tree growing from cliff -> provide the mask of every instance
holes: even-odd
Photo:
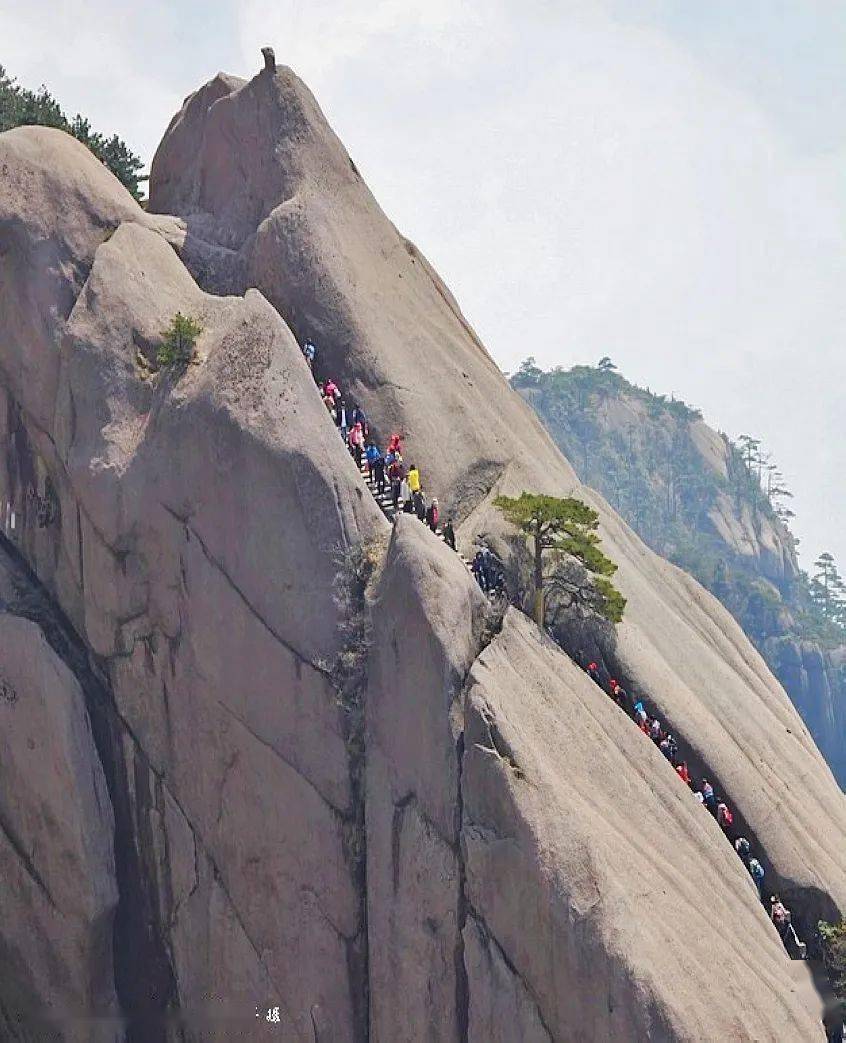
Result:
[[[524,386],[531,386],[536,385],[542,374],[542,370],[536,365],[536,359],[532,356],[528,356],[520,365],[517,372],[512,379],[515,385]]]
[[[523,492],[519,498],[500,496],[493,502],[506,518],[530,539],[532,549],[534,592],[534,617],[539,626],[544,627],[546,615],[546,596],[548,588],[563,581],[545,566],[567,559],[576,559],[589,575],[591,593],[584,599],[604,617],[615,623],[621,621],[626,601],[609,580],[618,568],[599,548],[600,538],[597,534],[598,513],[576,498],[559,498]]]
[[[750,475],[754,475],[757,467],[762,463],[760,452],[761,441],[745,434],[739,436],[738,443],[743,461]]]
[[[89,121],[79,114],[71,118],[66,115],[59,104],[43,85],[36,92],[23,88],[7,75],[4,68],[0,64],[0,132],[20,126],[35,125],[51,127],[64,131],[83,143],[124,185],[137,201],[141,201],[140,183],[146,179],[140,174],[144,164],[117,135],[107,137],[92,130]]]
[[[811,586],[812,596],[827,618],[833,618],[837,616],[837,603],[839,599],[839,593],[843,588],[843,583],[836,566],[833,556],[828,552],[823,552],[815,562],[813,567],[817,570],[813,576]]]
[[[177,312],[168,327],[162,333],[162,343],[157,350],[157,360],[160,365],[180,364],[184,365],[192,359],[196,341],[202,330],[200,324],[190,316],[184,316],[181,312]]]

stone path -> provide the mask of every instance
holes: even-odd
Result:
[[[376,481],[371,475],[367,464],[363,461],[360,468],[361,473],[374,499],[389,522],[393,522],[396,514],[402,512],[404,501],[400,498],[398,508],[394,508],[392,497],[390,493],[390,483],[386,477],[384,494],[379,492]],[[456,551],[468,570],[473,574],[471,560],[462,554]],[[436,530],[436,535],[445,542],[443,529],[440,525]],[[490,599],[494,599],[498,595],[492,591],[487,593]]]

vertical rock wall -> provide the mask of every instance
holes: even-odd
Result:
[[[466,986],[462,949],[463,908],[459,802],[463,723],[462,692],[466,674],[480,649],[487,608],[483,595],[455,554],[429,534],[413,517],[399,516],[374,605],[374,642],[369,673],[366,720],[367,778],[368,925],[370,944],[371,1040],[375,1043],[396,1043],[421,1039],[460,1040],[466,1028],[466,1005],[459,999]]]
[[[199,290],[165,239],[140,210],[106,205],[112,179],[93,157],[60,134],[30,128],[0,137],[0,160],[17,171],[0,196],[4,280],[58,282],[68,299],[61,311],[34,301],[43,337],[21,340],[16,324],[0,321],[3,416],[0,499],[6,509],[5,532],[70,619],[96,662],[112,705],[101,750],[118,824],[118,878],[131,890],[118,903],[119,991],[132,1039],[230,1039],[233,1024],[251,1024],[256,1007],[278,1007],[288,1038],[312,1040],[315,1031],[339,1040],[361,1038],[362,980],[351,952],[361,942],[363,901],[349,835],[354,820],[346,730],[331,671],[340,643],[333,597],[339,556],[387,527],[326,414],[295,340],[276,314],[255,291],[242,298],[210,298]],[[177,311],[194,316],[203,326],[195,361],[179,370],[152,376],[162,331]],[[53,200],[63,196],[69,166],[86,203],[54,216]],[[144,921],[148,924],[147,972],[139,976],[132,952]],[[52,375],[49,385],[16,378],[22,361]]]
[[[474,584],[456,556],[414,520],[399,518],[374,603],[374,644],[367,709],[368,790],[367,807],[372,1040],[451,1040],[746,1039],[821,1038],[820,1007],[808,980],[798,981],[742,864],[714,821],[696,802],[652,742],[526,617],[509,610],[500,631],[486,619]]]
[[[122,1038],[112,962],[112,928],[118,896],[113,851],[114,824],[112,806],[93,739],[84,696],[77,679],[55,653],[36,624],[0,608],[0,912],[0,1032],[5,1040],[43,1041],[52,1039],[109,1043]],[[11,576],[0,567],[0,588],[9,584]],[[3,591],[2,600],[6,604],[11,592]]]

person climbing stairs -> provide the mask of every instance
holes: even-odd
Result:
[[[378,490],[376,478],[366,460],[362,460],[359,469],[375,501],[388,521],[392,523],[397,513],[401,513],[405,505],[405,501],[400,497],[397,508],[394,507],[390,489]],[[443,526],[438,525],[434,533],[444,542],[448,543]],[[472,562],[460,552],[456,551],[467,569],[472,573]],[[493,596],[493,591],[488,596]]]

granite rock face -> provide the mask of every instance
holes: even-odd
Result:
[[[367,821],[372,1040],[437,1040],[757,1039],[820,1038],[819,1008],[806,981],[797,980],[744,868],[712,819],[695,801],[657,749],[569,658],[523,615],[509,609],[499,632],[484,620],[476,586],[453,554],[410,519],[399,519],[375,599],[374,629],[382,638],[374,650],[367,704]]]
[[[746,872],[711,817],[694,800],[660,753],[552,642],[542,637],[526,617],[509,610],[501,633],[480,656],[468,676],[462,776],[462,849],[465,857],[468,922],[476,932],[481,924],[511,973],[526,1023],[540,1022],[554,1039],[810,1039],[819,1035],[819,1010],[808,1004],[808,989],[794,985],[780,940],[769,923]],[[471,1001],[476,982],[469,976]]]
[[[455,300],[423,256],[386,218],[305,85],[288,69],[281,67],[274,76],[265,71],[221,97],[212,83],[189,97],[160,145],[151,168],[150,209],[179,215],[188,227],[183,255],[190,267],[192,253],[211,247],[233,251],[231,293],[255,286],[276,307],[301,342],[310,335],[318,345],[318,373],[337,378],[353,400],[362,402],[376,430],[404,432],[408,459],[425,463],[424,483],[446,508],[466,515],[503,475],[518,458],[526,475],[540,476],[547,455],[554,455],[557,474],[572,482],[575,477],[532,413],[510,394],[498,369],[460,311]],[[520,423],[507,423],[516,404]],[[255,158],[246,168],[241,159],[247,153]],[[194,271],[202,284],[204,270]]]
[[[826,649],[812,642],[787,640],[782,638],[767,642],[767,658],[808,726],[815,741],[842,787],[846,785],[846,666],[846,646]]]
[[[425,490],[460,521],[459,537],[466,544],[480,536],[498,546],[507,529],[491,503],[497,494],[518,495],[524,489],[556,495],[578,494],[598,509],[604,549],[619,566],[615,581],[629,602],[611,654],[614,671],[649,700],[696,755],[699,767],[713,775],[765,852],[769,879],[791,895],[813,896],[808,918],[846,908],[846,872],[839,854],[846,839],[846,801],[786,694],[728,613],[694,581],[650,551],[597,493],[580,483],[527,404],[508,386],[436,274],[381,211],[307,89],[287,68],[264,72],[210,103],[202,91],[190,97],[157,151],[151,176],[152,208],[173,211],[213,242],[238,254],[248,285],[258,286],[301,339],[311,335],[318,345],[318,375],[335,377],[364,406],[383,440],[393,430],[406,433],[407,458],[421,466]],[[828,823],[823,830],[806,830],[808,820]],[[790,784],[795,777],[803,779],[801,799]],[[246,169],[240,159],[245,153],[257,157]],[[194,160],[180,165],[174,157],[187,154]]]
[[[463,724],[462,694],[466,675],[480,648],[486,613],[485,599],[458,557],[413,518],[399,517],[374,603],[374,632],[379,637],[372,650],[366,708],[368,930],[370,939],[371,1036],[375,1043],[428,1038],[460,1040],[463,1011],[459,995],[465,973],[461,953],[462,875],[459,845],[461,822],[458,779],[461,771]]]
[[[117,896],[113,843],[113,811],[79,682],[48,644],[37,624],[0,610],[0,876],[0,1035],[11,1040],[111,1041],[122,1038],[112,964],[112,929]]]
[[[309,1038],[315,1018],[339,1039],[352,1038],[363,1013],[356,950],[363,906],[348,834],[354,814],[345,726],[329,671],[339,647],[333,599],[338,554],[387,527],[326,414],[297,344],[275,311],[253,290],[243,298],[213,298],[200,291],[166,240],[177,224],[146,217],[85,150],[71,149],[60,133],[26,128],[0,136],[0,161],[14,172],[0,196],[3,286],[32,281],[50,288],[43,299],[26,299],[37,339],[20,327],[18,306],[3,310],[2,328],[3,469],[0,478],[6,533],[62,608],[106,673],[123,733],[114,757],[124,762],[138,845],[143,843],[160,938],[158,949],[172,993],[137,1000],[151,1018],[173,1006],[213,1017],[252,1017],[255,1006],[280,1006],[292,1038]],[[154,373],[161,332],[178,310],[202,324],[195,361],[182,368]],[[28,369],[50,378],[28,379]]]
[[[221,75],[185,102],[154,160],[151,203],[176,217],[141,212],[94,159],[59,133],[28,128],[0,135],[0,266],[0,498],[4,545],[19,554],[84,687],[115,824],[114,988],[130,1040],[256,1039],[255,1009],[278,1008],[283,1038],[318,1043],[352,1040],[783,1038],[783,1027],[812,1040],[819,1022],[732,851],[652,746],[526,619],[509,613],[501,627],[458,558],[413,519],[401,517],[383,557],[388,527],[335,431],[292,333],[318,340],[318,373],[335,376],[369,411],[377,433],[400,430],[428,488],[459,521],[462,541],[505,534],[491,500],[499,492],[577,493],[594,502],[630,608],[613,650],[622,675],[657,704],[717,778],[763,851],[769,875],[808,916],[846,908],[846,804],[789,701],[730,618],[702,590],[653,554],[574,473],[492,362],[436,274],[383,215],[307,90],[289,71],[268,69],[246,84]],[[181,366],[158,366],[162,331],[178,311],[201,324],[195,357]],[[359,603],[338,595],[363,546],[382,573]],[[699,878],[714,922],[698,913]],[[104,997],[112,985],[104,965],[97,984]],[[699,985],[709,955],[713,984]],[[340,677],[367,678],[352,691]]]

